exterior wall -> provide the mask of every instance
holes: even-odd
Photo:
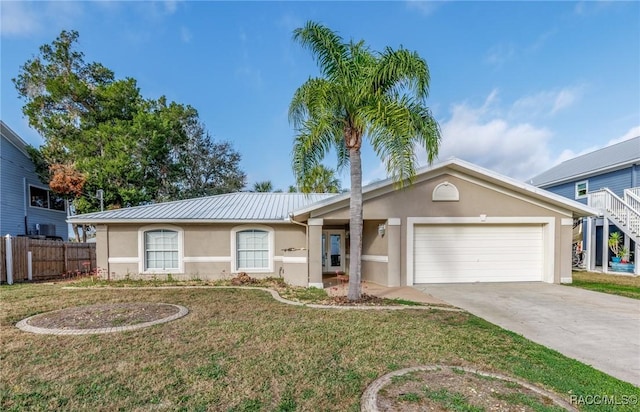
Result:
[[[112,224],[98,225],[97,236],[97,255],[99,267],[109,273],[110,278],[117,279],[127,276],[134,278],[138,277],[167,276],[169,272],[144,273],[144,247],[141,240],[142,233],[146,230],[163,228],[179,231],[181,270],[169,271],[172,277],[186,280],[193,279],[214,280],[233,277],[233,262],[232,249],[234,241],[233,230],[253,227],[269,229],[273,235],[271,256],[272,270],[258,273],[249,273],[254,277],[265,277],[270,276],[283,277],[289,284],[306,286],[308,282],[305,229],[299,226],[282,224],[281,225],[189,224],[176,225],[168,224]],[[284,249],[297,249],[291,251]]]
[[[576,179],[572,181],[559,184],[543,188],[551,192],[572,200],[587,204],[587,198],[575,199],[575,185],[577,182],[588,181],[588,191],[591,192],[604,188],[608,188],[621,198],[624,194],[624,190],[639,185],[637,177],[640,172],[640,168],[637,164],[633,166],[619,170],[585,178]]]
[[[387,239],[378,233],[378,226],[386,223],[386,220],[364,220],[363,225],[362,265],[362,279],[384,285],[388,284],[388,270],[387,265],[388,261],[387,246]]]
[[[510,191],[486,182],[457,173],[445,174],[415,184],[407,188],[390,192],[365,200],[363,207],[363,214],[365,221],[365,230],[363,238],[363,256],[369,251],[384,252],[377,238],[377,225],[389,217],[400,218],[400,261],[401,285],[407,285],[407,249],[409,245],[404,241],[407,237],[407,218],[413,217],[451,219],[472,219],[480,225],[482,216],[487,219],[502,219],[518,222],[525,217],[550,226],[545,232],[550,236],[553,247],[547,254],[547,270],[551,273],[545,273],[545,279],[558,283],[563,278],[571,278],[570,256],[570,240],[568,244],[569,251],[567,255],[566,235],[570,239],[572,233],[565,234],[561,224],[563,218],[571,218],[571,213],[529,198],[524,195]],[[445,181],[454,184],[460,193],[459,201],[432,201],[432,194],[435,187]],[[348,218],[349,212],[348,207],[343,206],[331,211],[320,210],[313,217],[322,218],[326,221]],[[368,276],[377,283],[385,278],[378,267],[365,266],[363,261],[363,275]],[[371,271],[372,275],[365,274],[365,268]],[[391,284],[388,279],[381,284]],[[375,236],[373,232],[374,226],[376,230]],[[368,248],[365,253],[365,243]]]
[[[68,226],[66,222],[66,212],[30,206],[29,197],[29,185],[47,189],[47,185],[41,182],[35,172],[35,168],[29,157],[8,140],[4,135],[5,131],[4,126],[2,130],[3,134],[0,140],[0,174],[1,178],[0,189],[0,235],[16,235],[35,234],[35,224],[43,224],[55,225],[55,235],[68,240]],[[27,225],[25,228],[25,215],[27,219]]]

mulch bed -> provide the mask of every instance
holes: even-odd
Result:
[[[34,316],[28,320],[28,324],[35,327],[51,329],[87,329],[108,328],[134,325],[163,319],[178,313],[179,308],[171,305],[159,303],[109,303],[63,309]]]
[[[389,305],[388,301],[382,298],[376,296],[370,295],[363,293],[360,299],[352,301],[348,300],[347,296],[332,296],[327,299],[320,302],[320,304],[340,306],[384,306]]]
[[[562,411],[567,410],[555,404],[551,398],[528,388],[524,387],[518,383],[455,369],[444,368],[437,370],[416,371],[394,377],[390,383],[380,389],[377,396],[377,406],[380,411],[394,411],[407,412],[430,411],[470,410],[527,412],[541,410],[555,410]]]

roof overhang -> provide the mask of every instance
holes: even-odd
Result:
[[[204,219],[94,219],[82,218],[81,214],[77,218],[71,217],[66,220],[67,223],[72,224],[84,224],[88,225],[109,224],[193,224],[287,224],[291,222],[288,217],[283,219],[275,220],[258,220],[246,219],[242,220]]]
[[[413,183],[419,183],[450,171],[455,172],[475,178],[515,192],[560,209],[570,212],[573,217],[584,217],[598,215],[597,211],[583,204],[520,181],[456,158],[453,158],[440,163],[420,169],[417,173]],[[294,212],[294,217],[300,220],[319,212],[328,212],[347,207],[350,199],[350,193],[345,193],[313,204]],[[398,189],[399,185],[391,179],[387,179],[363,187],[363,202]]]
[[[538,187],[545,188],[551,187],[556,185],[575,181],[577,180],[589,178],[589,177],[612,172],[630,167],[638,163],[638,159],[634,160],[630,160],[598,169],[592,170],[588,172],[576,174],[571,176],[565,177],[564,178],[536,184]]]

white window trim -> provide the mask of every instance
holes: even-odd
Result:
[[[240,225],[242,226],[237,226],[231,229],[230,233],[231,251],[231,267],[232,273],[242,272],[251,273],[274,273],[274,250],[275,252],[274,232],[273,228],[263,225]],[[268,268],[238,268],[237,255],[237,233],[245,230],[257,230],[266,231],[268,234],[268,245],[269,249],[268,254]]]
[[[576,182],[574,187],[575,189],[575,199],[581,199],[586,198],[589,191],[589,189],[588,180],[584,180],[582,181]],[[579,195],[578,192],[578,186],[582,184],[586,185],[585,186],[585,194],[583,195]]]
[[[180,227],[169,225],[154,224],[156,225],[150,225],[139,228],[138,233],[138,259],[139,273],[144,274],[184,274],[184,230]],[[157,230],[162,230],[160,229],[174,231],[178,233],[178,269],[169,269],[165,270],[161,269],[145,269],[146,265],[145,240],[145,232]]]

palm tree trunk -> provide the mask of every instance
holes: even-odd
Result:
[[[361,296],[361,263],[363,223],[362,184],[361,152],[359,148],[352,148],[349,150],[350,162],[351,194],[350,201],[350,255],[348,300],[358,300]]]

